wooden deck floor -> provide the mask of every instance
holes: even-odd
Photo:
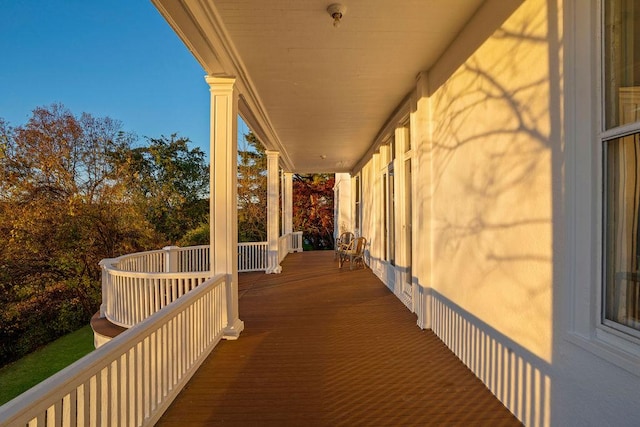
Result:
[[[282,274],[246,273],[240,275],[240,317],[245,323],[245,329],[237,341],[224,341],[220,343],[160,420],[157,426],[429,426],[472,425],[513,426],[521,424],[444,345],[431,331],[420,330],[416,325],[416,317],[368,270],[339,269],[331,252],[306,252],[289,255],[284,261]]]

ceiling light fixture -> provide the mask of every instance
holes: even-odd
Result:
[[[334,4],[329,5],[327,9],[327,11],[333,19],[334,20],[333,24],[336,28],[340,25],[342,17],[346,12],[346,7],[341,4],[337,3],[332,3]]]

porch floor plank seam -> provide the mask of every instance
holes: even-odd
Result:
[[[159,421],[158,426],[430,426],[517,426],[522,425],[484,385],[431,331],[421,330],[416,324],[416,318],[369,269],[340,269],[332,251],[292,253],[282,262],[282,274],[244,273],[239,274],[239,312],[246,327],[237,341],[221,341]]]

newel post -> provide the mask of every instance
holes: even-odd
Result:
[[[106,316],[108,297],[109,283],[110,277],[106,266],[113,264],[113,259],[109,258],[105,258],[100,261],[99,265],[101,269],[101,280],[102,298],[102,302],[100,306],[99,315],[102,319]]]
[[[165,257],[164,266],[164,272],[179,272],[178,263],[178,250],[181,249],[177,246],[167,246],[162,248],[164,252]]]
[[[206,76],[206,81],[210,88],[211,99],[210,114],[210,255],[211,275],[226,274],[227,322],[224,334],[225,339],[236,339],[244,328],[243,322],[239,319],[238,298],[237,186],[237,141],[238,93],[235,83],[235,78]]]
[[[293,174],[289,172],[285,172],[283,178],[283,234],[287,236],[288,248],[289,253],[294,252],[295,247],[293,240],[293,224],[292,226],[293,218]]]
[[[301,231],[297,231],[293,233],[293,239],[294,245],[293,243],[294,248],[293,252],[303,252],[303,232]]]

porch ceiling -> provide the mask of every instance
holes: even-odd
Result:
[[[521,0],[341,0],[347,9],[340,26],[335,29],[326,10],[331,0],[151,0],[185,43],[209,75],[236,76],[241,95],[240,112],[267,148],[281,152],[283,168],[293,172],[351,172],[376,143],[390,117],[415,86],[417,74],[428,71],[430,87],[445,78],[506,18]]]

